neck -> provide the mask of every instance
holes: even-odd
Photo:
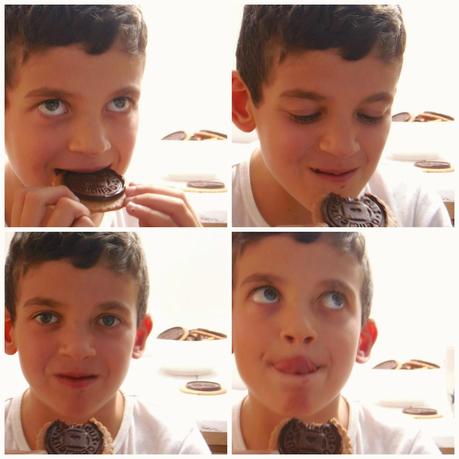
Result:
[[[246,446],[248,450],[264,452],[268,451],[271,434],[280,423],[288,418],[288,416],[273,412],[268,408],[260,403],[250,394],[244,400],[241,409],[240,419],[242,435]],[[321,424],[326,422],[333,418],[337,419],[344,428],[348,429],[349,419],[349,408],[347,402],[342,396],[339,396],[327,406],[318,412],[297,417],[306,424],[316,423]]]
[[[313,226],[314,222],[313,215],[310,210],[303,206],[280,185],[272,175],[265,162],[262,156],[261,151],[257,149],[253,154],[250,160],[250,177],[253,195],[257,206],[263,217],[270,226],[287,226],[292,225],[309,226]]]
[[[103,424],[108,430],[114,439],[120,428],[124,412],[124,398],[121,392],[117,391],[113,398],[104,406],[97,411],[88,415],[84,418],[69,418],[59,413],[41,402],[35,395],[32,389],[28,389],[23,395],[21,405],[21,422],[26,441],[32,450],[39,448],[37,441],[38,435],[45,424],[54,421],[58,419],[68,424],[83,424],[94,418]]]

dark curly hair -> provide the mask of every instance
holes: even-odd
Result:
[[[115,41],[120,45],[123,50],[131,54],[144,54],[147,42],[147,28],[139,8],[133,5],[5,5],[5,80],[6,86],[11,86],[13,82],[13,76],[19,62],[25,61],[31,52],[43,50],[50,47],[80,44],[88,54],[101,54],[111,48]]]
[[[11,318],[14,322],[16,315],[16,305],[18,285],[22,276],[31,268],[47,261],[58,260],[68,260],[75,268],[86,269],[90,268],[101,262],[105,263],[113,272],[132,275],[138,286],[137,311],[137,324],[141,321],[146,313],[149,289],[149,280],[145,257],[138,237],[135,233],[127,232],[21,232],[15,234],[11,242],[5,265],[5,303]]]
[[[359,60],[375,50],[378,56],[385,61],[389,61],[402,58],[405,49],[406,35],[400,8],[395,5],[245,5],[236,54],[237,70],[248,88],[255,106],[262,100],[262,84],[268,81],[275,59],[282,62],[288,54],[302,51],[335,49],[344,60]]]

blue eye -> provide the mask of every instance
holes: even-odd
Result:
[[[279,299],[279,293],[276,288],[269,286],[264,286],[256,289],[252,296],[253,301],[257,303],[267,304],[271,304],[276,303]]]
[[[334,310],[339,310],[344,308],[346,303],[346,300],[344,295],[339,292],[335,291],[329,291],[331,292],[326,292],[322,297],[322,303],[324,304],[326,308]]]
[[[122,96],[124,97],[118,97],[114,99],[108,104],[108,108],[110,111],[119,112],[126,112],[131,106],[130,99],[126,97]]]
[[[43,312],[34,316],[34,320],[43,325],[50,325],[54,324],[58,321],[58,317],[54,313],[50,312]]]
[[[43,114],[49,116],[57,116],[65,114],[67,111],[65,104],[59,99],[50,99],[41,103],[38,107],[39,111]]]
[[[120,320],[116,317],[112,315],[103,315],[98,319],[98,323],[104,327],[111,328],[115,327],[116,326],[120,323]]]

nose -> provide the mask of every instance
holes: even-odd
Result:
[[[61,356],[65,356],[77,361],[83,360],[92,357],[96,355],[96,351],[94,345],[91,331],[86,329],[84,325],[73,324],[73,325],[63,329],[60,344],[59,353]]]
[[[323,131],[320,138],[319,144],[320,150],[340,158],[345,158],[354,155],[359,149],[359,144],[357,138],[355,125],[354,127],[352,120],[348,120],[346,116],[335,117],[331,117],[323,122]]]
[[[71,128],[72,130],[68,146],[69,151],[76,153],[91,155],[91,156],[98,155],[107,151],[111,148],[111,145],[105,124],[100,114],[96,113],[91,114],[85,113],[76,119]]]
[[[302,307],[297,307],[287,313],[286,313],[282,323],[281,334],[281,339],[289,344],[295,344],[297,345],[308,344],[312,342],[318,337],[312,319]]]

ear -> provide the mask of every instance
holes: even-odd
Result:
[[[5,325],[4,323],[5,331],[5,353],[11,355],[15,354],[17,351],[17,349],[14,337],[14,325],[7,308],[5,306]]]
[[[241,130],[245,132],[250,132],[254,130],[256,126],[251,109],[251,99],[250,92],[237,71],[232,71],[232,119],[235,125]]]
[[[132,358],[138,359],[142,356],[145,349],[147,339],[152,329],[153,323],[150,315],[146,314],[137,328],[135,341],[132,353]]]
[[[358,349],[356,357],[356,362],[360,363],[364,363],[368,360],[370,356],[371,350],[377,338],[378,333],[376,324],[372,319],[368,319],[362,328],[360,335]]]

